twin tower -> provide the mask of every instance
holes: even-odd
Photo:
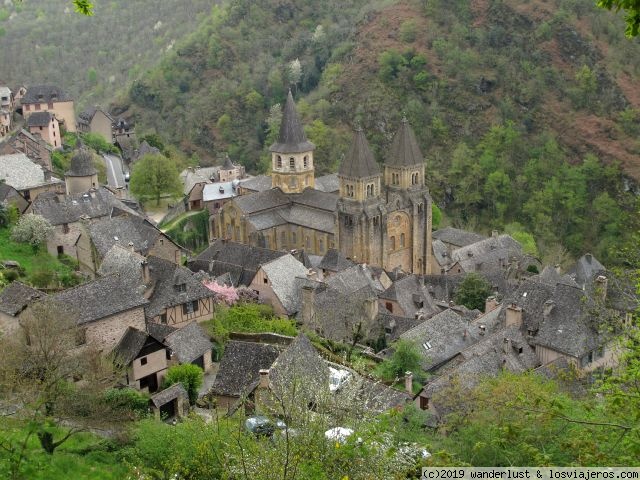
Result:
[[[338,170],[339,194],[335,210],[335,225],[333,243],[342,254],[359,263],[365,263],[391,270],[400,267],[404,272],[421,273],[431,273],[431,239],[432,223],[431,198],[425,183],[425,164],[414,134],[407,120],[403,119],[399,129],[393,140],[382,170],[376,161],[362,129],[357,129],[350,148]],[[306,188],[315,188],[313,153],[315,147],[305,135],[290,91],[285,107],[278,141],[271,146],[272,158],[272,187],[278,187],[286,194],[302,193]]]

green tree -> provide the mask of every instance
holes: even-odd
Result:
[[[154,198],[158,206],[162,194],[167,194],[176,197],[181,194],[182,189],[179,177],[179,173],[174,163],[166,157],[160,154],[149,154],[144,156],[135,164],[131,175],[130,186],[131,192],[140,199],[147,198]]]
[[[424,378],[424,373],[421,366],[421,356],[416,345],[410,341],[404,340],[400,340],[393,346],[393,353],[390,357],[377,366],[377,373],[384,379],[390,381],[403,378],[406,372],[412,372],[415,380],[420,380]]]
[[[176,383],[182,383],[182,384],[188,392],[190,404],[194,405],[198,398],[198,392],[203,383],[203,378],[204,374],[202,369],[198,366],[193,364],[182,364],[170,367],[164,380],[165,388]]]
[[[434,229],[438,229],[442,219],[442,212],[440,208],[434,203],[432,203],[432,228]]]
[[[454,298],[455,302],[470,309],[476,309],[484,312],[484,310],[486,299],[492,294],[491,286],[483,277],[475,273],[468,273],[456,291]]]
[[[525,230],[523,226],[517,222],[513,222],[505,226],[505,233],[509,234],[517,241],[522,245],[524,253],[537,257],[539,254],[535,239],[533,235]]]
[[[630,38],[637,36],[640,30],[640,0],[597,0],[596,4],[598,7],[616,11],[617,12],[621,10],[625,11],[626,30],[625,31],[626,36]]]

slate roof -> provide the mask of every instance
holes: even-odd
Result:
[[[476,233],[463,230],[452,227],[447,227],[433,231],[432,236],[433,240],[440,240],[445,243],[458,247],[463,247],[478,242],[487,238],[487,237]]]
[[[25,95],[21,99],[22,104],[46,103],[53,102],[59,102],[72,101],[72,98],[65,92],[58,87],[53,85],[34,85],[27,88]]]
[[[413,316],[419,311],[428,316],[438,313],[440,310],[437,306],[427,287],[421,282],[421,277],[414,275],[410,275],[396,281],[387,289],[383,292],[379,294],[379,299],[396,301],[403,311],[405,316]]]
[[[605,273],[606,269],[591,253],[587,253],[578,259],[574,265],[569,270],[569,272],[580,286],[583,287],[591,283],[596,277]]]
[[[311,207],[321,210],[327,210],[325,211],[335,212],[339,196],[337,194],[329,193],[313,189],[308,187],[302,193],[290,195],[291,201],[295,204]]]
[[[429,382],[423,389],[429,398],[442,389],[450,385],[452,378],[458,378],[463,388],[472,388],[484,378],[498,375],[503,369],[513,372],[520,373],[538,366],[537,358],[534,351],[528,344],[521,331],[517,327],[512,326],[500,330],[460,352],[460,363]],[[518,352],[522,347],[522,353]]]
[[[141,284],[143,283],[143,278],[142,263],[146,261],[145,257],[133,251],[129,248],[116,243],[108,250],[103,259],[98,270],[98,274],[102,276],[117,273]]]
[[[278,212],[283,219],[288,223],[302,226],[319,231],[329,233],[334,233],[335,227],[335,220],[334,213],[329,211],[293,204],[288,210],[284,209]],[[274,226],[281,223],[274,220]],[[271,228],[271,226],[263,226],[263,228]]]
[[[370,267],[362,264],[354,264],[353,266],[338,272],[330,276],[326,281],[327,286],[343,294],[347,295],[367,287],[374,294],[382,292],[384,288],[381,284],[378,277],[376,277]]]
[[[383,309],[378,315],[378,322],[384,326],[387,343],[390,343],[398,339],[401,335],[422,323],[425,320],[412,317],[397,316],[386,312],[387,311]]]
[[[287,254],[286,252],[271,250],[242,244],[230,241],[218,239],[187,265],[193,272],[203,270],[213,277],[217,277],[226,273],[230,273],[234,286],[245,285],[250,285],[260,266]]]
[[[80,177],[96,175],[97,171],[93,163],[93,156],[91,152],[85,149],[80,149],[76,154],[72,156],[71,160],[70,171],[65,172],[65,176],[72,177]]]
[[[40,112],[35,112],[30,115],[27,120],[27,126],[30,127],[48,126],[53,116],[50,112]]]
[[[509,235],[500,235],[496,237],[491,237],[457,249],[452,252],[451,257],[454,262],[459,262],[465,272],[472,272],[480,270],[493,270],[506,268],[512,257],[521,257],[523,254],[521,245]]]
[[[116,359],[120,365],[127,366],[136,358],[148,339],[148,334],[133,327],[129,326],[112,352]]]
[[[196,322],[192,322],[187,325],[170,333],[165,337],[163,342],[168,346],[175,355],[180,363],[185,364],[190,363],[194,361],[212,350],[213,345],[205,331]]]
[[[327,270],[331,272],[338,272],[348,268],[354,265],[354,262],[348,259],[343,255],[336,249],[329,249],[322,258],[322,260],[319,265],[319,268],[323,270]]]
[[[148,301],[143,297],[138,286],[127,279],[117,274],[109,275],[63,291],[52,297],[54,301],[64,305],[71,306],[78,317],[78,324],[83,324],[102,319],[112,315],[147,305]]]
[[[219,177],[220,166],[214,166],[212,167],[207,167],[187,168],[180,173],[180,179],[184,185],[183,192],[184,195],[189,194],[195,185],[199,183],[211,183],[216,181]]]
[[[305,276],[308,271],[306,267],[291,255],[287,254],[263,265],[262,269],[265,273],[269,281],[269,285],[287,313],[291,315],[295,313],[299,310],[300,294],[297,289],[295,278],[298,276]]]
[[[70,224],[78,221],[82,218],[93,219],[103,217],[110,216],[116,208],[136,216],[136,212],[131,209],[121,201],[114,196],[108,189],[101,187],[85,193],[66,195],[61,198],[56,195],[41,194],[31,204],[32,212],[43,216],[53,225]]]
[[[270,151],[282,153],[298,153],[315,150],[315,145],[307,140],[303,127],[298,115],[291,91],[289,90],[282,117],[278,139],[270,148]]]
[[[44,184],[45,180],[44,172],[42,167],[33,162],[24,153],[15,153],[17,154],[0,155],[0,179],[4,179],[7,185],[9,185],[20,191]]]
[[[264,175],[257,175],[259,176],[252,177],[245,179],[240,180],[240,186],[245,189],[253,191],[258,192],[269,190],[272,188],[272,180],[270,176]]]
[[[211,392],[216,395],[240,397],[250,385],[259,379],[259,370],[264,369],[269,369],[280,353],[279,349],[273,345],[249,342],[231,340],[226,345]]]
[[[235,181],[212,183],[206,184],[203,189],[202,196],[204,202],[211,201],[226,199],[231,198],[237,196],[236,180]]]
[[[401,125],[392,142],[387,159],[386,165],[394,167],[403,167],[420,166],[424,164],[424,160],[413,131],[406,118],[403,118]]]
[[[145,256],[149,253],[149,251],[155,244],[160,236],[163,236],[162,232],[147,220],[136,215],[126,214],[110,218],[105,218],[88,225],[87,229],[90,237],[98,253],[102,258],[115,245],[128,246],[132,243],[135,251]]]
[[[0,292],[0,311],[12,316],[16,316],[26,308],[32,302],[46,296],[47,295],[33,288],[18,281],[12,281],[5,289]]]
[[[147,329],[150,335],[158,341],[158,342],[163,343],[165,338],[178,329],[169,325],[165,325],[164,323],[148,322],[147,325]]]
[[[0,182],[0,203],[5,201],[10,202],[14,200],[21,213],[28,207],[28,201],[13,187],[9,185],[4,182]]]
[[[315,178],[315,189],[323,192],[332,193],[339,193],[339,179],[337,173],[333,173]]]
[[[150,399],[156,408],[160,408],[161,406],[166,404],[176,399],[181,397],[188,400],[188,394],[181,382],[178,382],[163,390],[151,396]]]
[[[300,386],[310,387],[310,393],[318,393],[329,389],[329,369],[327,364],[320,356],[306,335],[300,333],[283,352],[279,355],[270,368],[270,380],[273,391],[286,392],[294,381]]]
[[[458,287],[467,274],[451,274],[449,275],[424,275],[424,281],[431,296],[439,301],[443,301],[447,302],[452,300]],[[482,277],[492,286],[494,290],[504,297],[510,293],[512,288],[507,280],[504,272],[499,270],[492,271],[483,271],[477,273]]]
[[[234,199],[234,203],[243,213],[248,214],[254,213],[259,211],[272,209],[278,207],[288,205],[290,202],[289,198],[278,188],[274,188],[266,191],[240,196]]]
[[[380,169],[374,157],[367,140],[361,128],[357,128],[355,132],[353,140],[349,150],[342,161],[337,174],[343,177],[354,178],[365,178],[380,175]]]
[[[412,397],[408,392],[395,389],[380,382],[372,380],[366,377],[358,376],[357,380],[359,389],[358,397],[362,403],[361,407],[367,410],[382,413],[395,408],[399,408],[404,406],[411,401]]]
[[[90,107],[85,110],[79,114],[78,119],[80,123],[85,122],[83,123],[90,124],[93,118],[98,111],[100,111],[110,120],[112,124],[116,122],[111,115],[100,108],[93,106],[95,107]]]
[[[198,280],[194,276],[193,272],[183,266],[179,266],[172,262],[155,256],[148,256],[149,268],[149,272],[153,289],[146,311],[147,318],[152,318],[162,313],[166,308],[205,298],[215,297],[215,293],[207,288]],[[182,292],[178,291],[177,285],[185,284],[186,291]]]

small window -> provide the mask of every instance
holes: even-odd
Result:
[[[277,168],[282,168],[282,159],[280,155],[278,155],[277,158]]]
[[[294,246],[297,244],[297,234],[294,232],[292,232],[291,235],[291,241]]]
[[[199,305],[197,300],[196,300],[192,302],[192,308],[193,312],[197,312],[199,309]]]
[[[393,236],[390,238],[391,244],[391,249],[394,250],[396,249],[396,241],[395,236]]]
[[[304,168],[308,168],[309,163],[308,158],[308,156],[305,156],[303,160],[303,164]]]
[[[140,365],[144,365],[143,366],[147,364],[148,362],[147,358],[145,357],[144,357],[140,359]]]
[[[401,233],[400,240],[400,246],[401,248],[405,247],[405,234],[403,233]]]
[[[419,203],[417,207],[418,209],[418,213],[422,213],[423,211],[423,204],[421,203]]]
[[[263,282],[265,285],[268,284],[268,280],[265,276],[263,279]]]
[[[289,163],[290,170],[295,170],[295,158],[290,156]]]
[[[167,313],[165,312],[160,315],[160,322],[163,324],[167,324]]]
[[[64,225],[63,223],[63,233],[67,234],[70,231],[69,226],[66,222]]]

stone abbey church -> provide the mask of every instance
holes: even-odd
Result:
[[[335,175],[316,178],[314,174],[313,144],[307,140],[290,91],[284,109],[278,141],[270,147],[272,154],[271,189],[239,195],[223,205],[213,220],[213,236],[256,246],[279,250],[304,249],[308,254],[323,255],[332,247],[354,261],[393,270],[398,267],[408,273],[431,273],[431,198],[425,183],[425,164],[413,132],[405,119],[394,138],[382,170],[375,160],[362,129],[356,130],[352,144],[340,166],[335,184]]]

